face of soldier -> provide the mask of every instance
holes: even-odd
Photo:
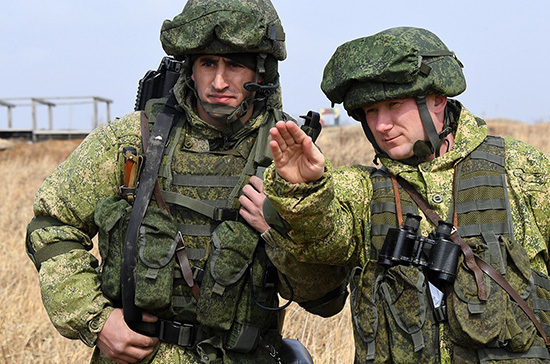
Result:
[[[198,96],[203,102],[212,104],[235,107],[239,106],[244,100],[252,96],[252,93],[243,88],[244,82],[255,82],[255,71],[237,62],[225,57],[213,55],[202,55],[194,61],[192,77]],[[218,126],[223,126],[203,109],[200,103],[197,103],[199,115],[203,120]],[[246,114],[240,118],[243,122],[249,120],[254,108],[250,108]],[[214,117],[220,117],[224,115],[213,114]]]
[[[366,118],[367,123],[378,145],[391,159],[398,160],[403,160],[412,157],[414,154],[413,147],[415,142],[419,140],[428,141],[429,138],[422,123],[415,98],[407,98],[380,102],[370,106],[363,108]],[[443,127],[443,112],[446,102],[446,98],[429,94],[426,101],[437,131],[440,132]],[[443,102],[443,108],[441,108],[440,102]],[[433,155],[432,157],[427,160],[433,159]]]

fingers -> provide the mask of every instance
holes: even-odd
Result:
[[[263,193],[263,180],[256,176],[251,176],[249,182],[254,188],[257,191],[261,194]]]
[[[302,143],[303,139],[308,137],[295,122],[290,121],[288,122],[280,121],[276,123],[275,127],[270,130],[270,133],[273,140],[277,142],[282,151],[283,151],[294,146],[294,145]]]
[[[96,344],[105,357],[118,363],[134,363],[146,357],[152,353],[156,344],[158,343],[158,338],[150,337],[136,333],[129,328],[124,321],[123,314],[121,309],[115,309],[109,316],[102,329],[98,334]],[[147,313],[143,318],[149,322],[153,322],[158,319],[154,316]]]
[[[155,316],[147,312],[143,312],[142,315],[142,319],[144,322],[153,323],[157,321],[158,321],[158,317]]]
[[[315,145],[310,137],[306,137],[302,142],[302,147],[304,154],[310,162],[310,163],[315,164],[319,164],[324,166],[324,157],[316,145]]]
[[[240,214],[248,223],[251,226],[255,228],[258,232],[262,233],[269,229],[269,225],[265,221],[263,214],[263,202],[266,197],[263,193],[263,181],[259,178],[255,176],[251,176],[249,183],[243,187],[242,194],[239,198],[239,201],[241,205]]]

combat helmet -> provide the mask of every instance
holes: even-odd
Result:
[[[255,96],[243,101],[241,105],[236,108],[226,106],[207,104],[198,99],[207,112],[227,115],[224,121],[229,124],[245,114],[256,98],[267,97],[279,88],[278,62],[286,59],[285,33],[278,15],[270,0],[188,0],[181,13],[170,20],[165,20],[162,26],[160,36],[162,46],[166,53],[179,60],[185,61],[183,71],[191,87],[190,77],[192,61],[199,55],[208,54],[223,55],[236,60],[256,71],[256,82],[248,82],[243,86],[249,91],[255,91]],[[261,75],[262,81],[258,82]]]
[[[410,27],[395,27],[373,35],[353,40],[339,46],[325,67],[321,88],[332,103],[342,103],[350,116],[361,122],[366,135],[375,148],[379,156],[384,156],[383,152],[378,146],[366,122],[363,108],[383,101],[406,98],[416,98],[421,119],[429,138],[429,142],[417,141],[414,147],[416,163],[424,160],[436,151],[436,157],[442,141],[452,130],[450,125],[452,116],[446,110],[445,125],[442,132],[437,133],[425,102],[425,97],[430,94],[452,97],[461,94],[466,88],[466,82],[462,70],[463,66],[453,52],[433,33],[425,29]]]

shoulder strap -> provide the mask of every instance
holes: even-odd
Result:
[[[121,292],[124,316],[126,322],[131,329],[141,321],[141,312],[135,305],[135,282],[134,275],[137,262],[137,244],[140,226],[150,200],[157,180],[157,176],[163,152],[174,120],[177,113],[176,107],[177,101],[172,93],[163,110],[157,117],[150,137],[147,144],[147,151],[145,155],[144,169],[141,173],[139,189],[138,189],[127,229],[123,247],[121,278],[122,285]]]
[[[478,296],[480,300],[485,301],[487,300],[486,287],[480,267],[478,266],[472,250],[468,244],[461,238],[455,226],[454,232],[451,236],[451,240],[460,245],[461,249],[464,253],[467,266],[474,272],[476,283],[478,287]],[[434,211],[418,192],[405,180],[401,177],[392,175],[392,179],[396,179],[397,181],[403,188],[406,191],[435,226],[437,226],[441,219],[438,214]]]

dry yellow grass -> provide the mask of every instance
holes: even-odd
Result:
[[[25,228],[32,215],[33,196],[46,176],[76,147],[79,141],[51,141],[35,144],[15,143],[11,149],[0,150],[0,263],[0,302],[4,303],[0,307],[0,363],[6,364],[23,363],[86,363],[91,350],[78,341],[71,341],[63,338],[53,328],[41,303],[36,271],[24,251]],[[348,307],[334,318],[324,319],[308,314],[293,303],[287,313],[284,333],[286,337],[299,338],[311,351],[316,363],[353,363],[353,341],[350,317]],[[324,129],[318,143],[335,166],[358,163],[371,164],[373,157],[372,150],[359,125],[346,127]],[[491,134],[510,135],[534,145],[545,152],[550,154],[550,143],[545,139],[550,133],[550,123],[531,125],[504,120],[489,120]]]

